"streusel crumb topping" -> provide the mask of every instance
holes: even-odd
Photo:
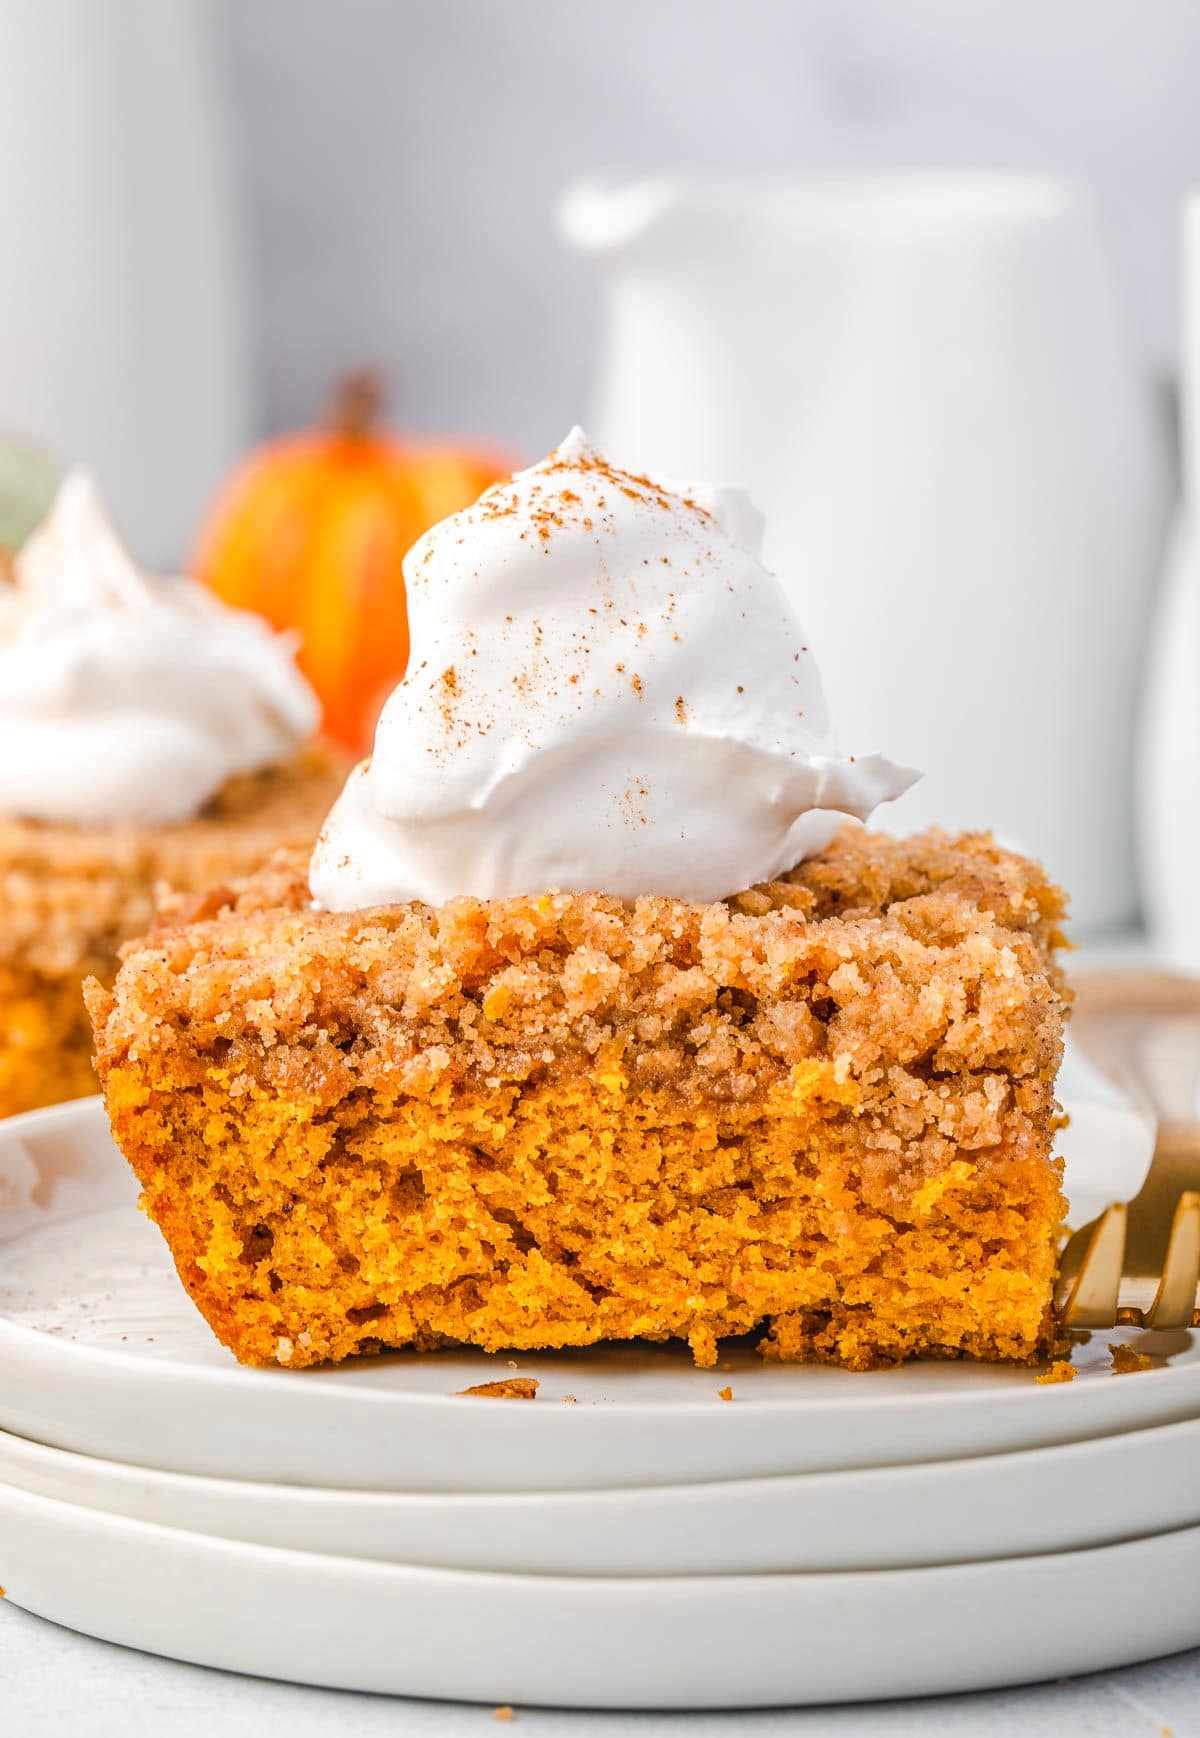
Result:
[[[1052,959],[1064,910],[1061,895],[1034,866],[981,835],[953,841],[935,831],[905,842],[847,827],[829,850],[776,881],[717,904],[552,893],[491,903],[460,897],[437,910],[414,904],[338,914],[312,911],[301,857],[282,855],[264,872],[216,896],[219,909],[177,905],[145,941],[130,945],[114,1002],[101,1020],[100,1049],[130,1053],[165,1044],[281,1084],[286,1080],[323,1099],[369,1084],[421,1094],[441,1079],[535,1081],[568,1061],[630,1070],[636,1080],[737,1100],[805,1061],[827,1060],[862,1090],[925,1105],[946,1074],[948,1133],[984,1144],[1020,1080],[1051,1082],[1058,1063],[1061,979]],[[962,1071],[980,1076],[962,1102]]]

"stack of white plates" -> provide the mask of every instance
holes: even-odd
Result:
[[[526,1358],[395,1356],[312,1373],[243,1370],[215,1343],[181,1291],[156,1229],[134,1210],[136,1190],[112,1144],[97,1100],[0,1123],[0,1581],[17,1605],[96,1636],[216,1667],[331,1686],[504,1703],[701,1708],[861,1699],[977,1688],[1108,1667],[1200,1644],[1200,1347],[1191,1333],[1136,1338],[1156,1367],[1116,1376],[1105,1335],[1078,1349],[1074,1382],[1039,1386],[1031,1371],[941,1363],[872,1374],[769,1366],[738,1350],[716,1371],[695,1371],[683,1350],[632,1348]],[[516,1374],[537,1376],[534,1402],[461,1397],[466,1386]],[[1089,1150],[1122,1137],[1118,1114],[1091,1105],[1082,1120]]]

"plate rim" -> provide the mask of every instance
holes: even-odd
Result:
[[[191,1547],[234,1557],[303,1560],[302,1568],[327,1567],[333,1572],[349,1570],[383,1582],[396,1578],[435,1582],[443,1586],[464,1585],[512,1589],[534,1583],[543,1588],[619,1600],[665,1588],[705,1599],[733,1587],[745,1591],[769,1582],[797,1582],[818,1592],[828,1583],[830,1592],[863,1581],[894,1584],[897,1577],[924,1581],[931,1577],[967,1579],[988,1571],[1011,1574],[1024,1571],[1048,1574],[1065,1559],[1094,1557],[1098,1553],[1135,1552],[1149,1543],[1169,1540],[1194,1542],[1200,1549],[1200,1522],[1162,1529],[1135,1538],[1039,1554],[974,1560],[968,1562],[867,1569],[726,1573],[698,1576],[584,1576],[550,1575],[387,1562],[332,1553],[328,1554],[232,1539],[125,1516],[0,1484],[0,1512],[7,1501],[46,1507],[52,1520],[83,1516],[82,1525],[92,1525],[162,1546],[170,1539],[181,1538]],[[19,1591],[8,1589],[6,1594],[19,1604]]]
[[[657,1484],[530,1488],[403,1490],[351,1486],[294,1485],[279,1481],[181,1471],[120,1460],[41,1441],[0,1426],[0,1456],[14,1443],[20,1452],[52,1463],[77,1462],[133,1481],[149,1481],[163,1488],[176,1484],[234,1490],[247,1497],[268,1494],[305,1507],[328,1496],[363,1503],[382,1499],[392,1505],[468,1509],[496,1506],[516,1508],[532,1504],[567,1507],[612,1499],[622,1501],[702,1501],[707,1492],[735,1496],[749,1489],[778,1492],[784,1486],[831,1488],[833,1483],[904,1482],[960,1476],[983,1481],[994,1463],[1030,1467],[1035,1460],[1044,1468],[1049,1456],[1059,1463],[1118,1455],[1122,1445],[1136,1439],[1195,1436],[1200,1444],[1200,1415],[1107,1434],[979,1455],[965,1455],[937,1461],[909,1461],[815,1469],[811,1471],[696,1480],[670,1485]],[[0,1485],[17,1489],[9,1479],[0,1477]],[[71,1507],[92,1507],[84,1502]]]

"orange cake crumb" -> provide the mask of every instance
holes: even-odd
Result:
[[[1108,1347],[1112,1370],[1118,1374],[1125,1374],[1155,1368],[1155,1359],[1151,1356],[1138,1352],[1131,1346],[1120,1343],[1110,1343]]]
[[[1074,1380],[1076,1373],[1074,1366],[1066,1359],[1055,1359],[1046,1370],[1035,1376],[1035,1382],[1041,1385],[1055,1385],[1070,1382]]]
[[[536,1397],[540,1384],[536,1379],[516,1377],[471,1386],[459,1392],[461,1396],[498,1397],[531,1400]]]
[[[1037,867],[979,835],[898,840],[848,826],[828,849],[778,881],[716,904],[572,894],[322,913],[311,909],[302,858],[285,859],[243,884],[221,912],[166,923],[129,951],[113,988],[89,987],[99,1067],[114,1133],[172,1250],[183,1283],[220,1338],[247,1363],[304,1365],[387,1347],[465,1343],[500,1353],[628,1339],[685,1339],[699,1365],[715,1366],[721,1337],[758,1331],[768,1359],[828,1359],[861,1369],[919,1354],[1036,1361],[1046,1350],[1062,1199],[1052,1146],[1065,997],[1056,963],[1063,899]]]

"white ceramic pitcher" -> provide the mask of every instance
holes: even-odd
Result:
[[[843,739],[925,768],[925,780],[887,815],[888,826],[986,827],[1043,859],[1069,889],[1081,929],[1117,924],[1133,916],[1132,744],[1149,593],[1164,539],[1172,478],[1166,431],[1124,322],[1112,266],[1087,203],[1072,187],[1048,179],[931,175],[769,186],[671,181],[579,185],[565,196],[560,217],[569,241],[603,262],[609,277],[609,337],[593,418],[595,435],[621,460],[663,472],[745,485],[768,516],[768,559],[792,590],[822,667]]]

